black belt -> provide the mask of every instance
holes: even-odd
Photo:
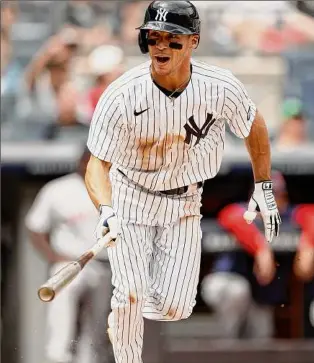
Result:
[[[168,190],[160,191],[159,192],[159,193],[167,195],[180,195],[186,193],[188,190],[189,186],[184,186],[182,187],[176,188]],[[197,186],[198,189],[202,187],[203,186],[203,182],[199,182],[198,181]]]
[[[158,193],[166,195],[180,195],[186,193],[188,190],[189,186],[185,186],[181,187],[168,190],[157,191]],[[197,184],[197,188],[199,189],[204,186],[202,185],[205,183],[201,182],[198,182]],[[128,178],[121,170],[117,169],[121,174],[127,178]],[[151,192],[155,192],[154,191],[148,190],[147,188],[147,190]],[[141,187],[145,189],[144,187],[140,186]]]

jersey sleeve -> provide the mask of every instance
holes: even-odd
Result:
[[[116,152],[117,152],[118,140],[120,140],[123,129],[120,102],[121,97],[109,87],[103,94],[98,102],[92,118],[88,137],[87,146],[92,154],[98,158],[105,161],[112,162],[114,161]]]
[[[53,200],[52,189],[51,185],[48,184],[42,188],[37,195],[33,203],[26,216],[25,220],[25,224],[28,229],[34,232],[39,233],[48,233],[51,231],[53,223]]]
[[[245,138],[249,135],[253,121],[254,121],[256,113],[256,106],[250,98],[245,88],[242,83],[233,76],[233,80],[232,85],[228,84],[225,88],[224,93],[224,100],[223,115],[226,119],[229,126],[231,130],[237,137],[241,138]]]

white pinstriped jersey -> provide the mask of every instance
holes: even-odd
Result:
[[[130,179],[141,186],[154,191],[172,189],[212,178],[219,172],[224,148],[226,121],[234,134],[241,138],[247,137],[256,114],[256,108],[240,81],[229,71],[192,60],[192,73],[190,81],[185,90],[176,98],[170,98],[152,81],[149,61],[128,71],[109,86],[100,99],[93,116],[87,144],[92,154],[101,159],[112,163]]]

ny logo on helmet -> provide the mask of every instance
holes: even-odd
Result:
[[[160,9],[157,10],[157,13],[155,19],[157,21],[167,21],[166,16],[167,18],[168,11],[165,9],[160,8]]]

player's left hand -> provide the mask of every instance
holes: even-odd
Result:
[[[261,213],[264,223],[266,240],[270,243],[274,236],[279,236],[279,227],[281,223],[281,220],[277,206],[273,193],[272,186],[272,181],[264,181],[262,182],[255,183],[255,189],[251,198],[249,202],[247,211],[244,214],[244,218],[247,223],[252,223],[256,216],[258,211]]]

